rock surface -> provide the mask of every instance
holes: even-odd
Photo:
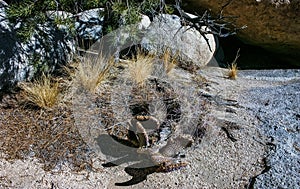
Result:
[[[247,25],[247,28],[238,32],[238,37],[242,39],[245,43],[260,46],[271,51],[283,54],[286,58],[286,59],[294,64],[299,65],[300,58],[298,53],[300,49],[300,23],[299,19],[300,13],[299,9],[300,5],[300,2],[296,0],[292,1],[272,1],[266,0],[262,1],[248,0],[233,0],[224,10],[224,15],[231,15],[238,16],[237,21],[236,19],[237,26]],[[191,12],[198,11],[201,9],[211,9],[213,13],[219,13],[221,7],[227,3],[227,0],[216,1],[206,0],[187,0],[185,8]]]
[[[300,72],[298,71],[291,72],[278,70],[278,71],[261,73],[260,77],[257,73],[246,72],[245,74],[253,75],[255,79],[260,79],[266,81],[271,81],[282,82],[282,85],[275,86],[251,88],[240,98],[245,104],[247,109],[260,120],[258,127],[262,135],[264,135],[269,143],[270,147],[267,153],[266,160],[266,172],[257,176],[254,184],[255,188],[299,188],[300,184],[300,179],[299,175],[300,169],[300,108],[300,81],[299,83]],[[249,98],[249,97],[251,97],[251,103]]]
[[[145,49],[155,54],[161,54],[167,49],[171,51],[172,55],[185,64],[191,65],[190,63],[201,67],[207,65],[212,58],[216,49],[216,44],[214,36],[211,34],[206,35],[208,42],[203,38],[199,32],[194,29],[189,29],[186,27],[181,25],[179,16],[173,15],[167,15],[163,14],[154,18],[154,19],[151,23],[149,17],[143,15],[140,23],[135,24],[118,28],[118,29],[111,32],[104,36],[91,46],[90,45],[87,53],[97,54],[100,50],[109,52],[110,55],[115,53],[119,48],[112,44],[118,44],[122,47],[118,50],[124,50],[128,53],[126,49],[134,45],[141,45]],[[98,38],[93,38],[91,39],[95,40]]]

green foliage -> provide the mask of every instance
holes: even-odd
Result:
[[[122,21],[120,21],[125,23],[123,24],[130,24],[135,23],[140,20],[140,14],[139,16],[140,8],[136,4],[132,3],[131,5],[129,4],[127,4],[127,5],[121,2],[115,2],[112,7],[112,10],[121,16]]]
[[[105,29],[106,33],[108,33],[113,30],[121,26],[133,24],[139,22],[141,19],[141,14],[149,15],[153,15],[157,13],[159,10],[161,5],[160,4],[161,0],[112,0],[107,3],[108,4],[106,13],[106,20]]]
[[[29,39],[38,25],[49,21],[49,11],[65,11],[74,14],[90,9],[100,7],[105,8],[105,26],[104,30],[108,32],[121,26],[135,23],[141,20],[141,14],[153,15],[162,10],[167,13],[172,13],[173,9],[169,6],[161,2],[161,0],[87,0],[85,1],[73,0],[14,0],[9,5],[7,12],[8,18],[10,22],[16,24],[21,23],[21,25],[16,31],[19,38],[24,41]],[[74,35],[74,18],[61,18],[55,17],[54,22],[57,26],[62,25],[68,26]]]
[[[19,38],[23,41],[29,40],[33,33],[39,24],[42,24],[50,20],[49,17],[49,11],[65,11],[74,14],[88,9],[100,7],[104,5],[108,0],[87,0],[85,1],[71,0],[23,0],[19,1],[15,0],[10,3],[8,8],[6,12],[9,20],[11,23],[16,24],[21,23],[20,27],[16,31]],[[57,25],[65,25],[69,27],[71,33],[74,33],[74,18],[61,18],[55,17],[53,22]]]

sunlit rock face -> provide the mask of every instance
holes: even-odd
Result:
[[[191,62],[196,65],[201,67],[207,65],[212,58],[216,49],[216,44],[215,39],[213,34],[205,34],[206,39],[196,29],[190,28],[187,26],[182,26],[180,21],[180,17],[176,15],[167,15],[163,14],[154,18],[154,20],[149,26],[146,34],[143,38],[141,43],[143,47],[151,52],[157,53],[159,54],[163,52],[167,49],[171,50],[173,55],[177,55],[180,60],[184,62]],[[202,27],[203,31],[207,28],[206,27]]]

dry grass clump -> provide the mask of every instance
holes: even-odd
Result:
[[[27,104],[39,107],[39,108],[43,108],[45,109],[50,108],[55,105],[58,101],[58,97],[60,92],[59,89],[59,83],[57,82],[52,82],[50,76],[47,76],[43,74],[40,79],[36,80],[32,82],[25,82],[20,84],[20,86],[22,90],[21,94]]]
[[[237,52],[236,56],[234,60],[228,68],[229,69],[227,75],[227,76],[229,79],[233,79],[233,80],[237,79],[237,75],[238,71],[237,64],[236,62],[239,56],[240,56],[239,54],[240,48]]]
[[[151,74],[153,69],[154,57],[154,56],[143,54],[145,53],[139,52],[138,52],[135,60],[128,64],[128,71],[129,77],[135,84],[141,87],[144,86],[146,79],[148,79]]]
[[[228,72],[227,75],[229,79],[235,79],[233,80],[237,79],[237,75],[238,71],[237,65],[238,64],[234,63],[230,65],[228,69],[230,70]]]
[[[163,64],[164,64],[164,68],[167,74],[170,73],[171,70],[177,65],[176,58],[172,57],[170,49],[167,48],[164,52],[162,56]]]
[[[81,61],[78,63],[77,68],[73,76],[74,78],[74,83],[76,88],[81,87],[88,91],[93,92],[95,92],[95,90],[100,83],[104,80],[105,80],[109,73],[110,68],[114,65],[113,59],[108,59],[101,55],[100,54],[96,61],[94,61],[90,58],[85,58]]]

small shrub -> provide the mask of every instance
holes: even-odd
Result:
[[[50,77],[43,74],[39,80],[35,80],[34,82],[30,83],[31,82],[21,83],[20,86],[23,91],[22,90],[22,95],[25,101],[25,103],[45,109],[50,108],[57,103],[58,99],[59,91],[59,86],[58,82],[52,82]]]

